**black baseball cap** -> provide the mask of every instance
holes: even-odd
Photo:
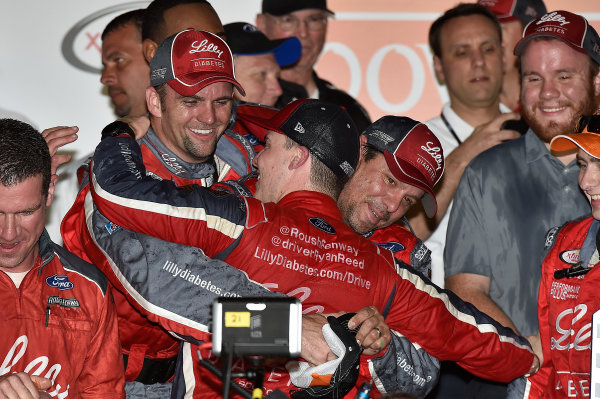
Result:
[[[269,14],[277,16],[289,14],[295,11],[307,9],[317,9],[325,11],[332,15],[335,14],[327,8],[326,0],[263,0],[262,5],[262,14]]]
[[[359,135],[357,129],[348,113],[338,105],[314,99],[301,99],[288,104],[269,119],[253,118],[252,122],[265,130],[257,129],[253,132],[259,139],[264,141],[267,133],[271,131],[285,135],[300,145],[305,147],[344,182],[353,174],[359,159],[360,149]]]
[[[235,55],[258,55],[268,53],[273,53],[278,64],[282,67],[290,65],[298,61],[301,55],[302,50],[300,41],[295,37],[290,37],[285,39],[269,40],[260,30],[250,23],[240,22],[235,22],[224,25],[224,30],[227,37],[227,42],[234,56]]]
[[[424,124],[408,117],[390,116],[384,116],[367,127],[363,133],[367,138],[368,143],[383,153],[387,164],[393,175],[400,181],[419,188],[425,191],[422,201],[424,209],[428,217],[434,217],[437,211],[437,205],[433,189],[436,183],[441,179],[444,169],[444,158],[441,144],[433,132]]]

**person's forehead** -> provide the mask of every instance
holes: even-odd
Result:
[[[396,184],[396,188],[402,189],[403,191],[407,191],[407,195],[415,196],[416,198],[420,198],[425,192],[421,188],[402,181],[397,178],[390,169],[383,153],[378,153],[368,161],[364,162],[360,162],[354,176],[361,180],[371,180],[377,177],[376,174],[382,173],[387,177],[392,178]]]
[[[592,156],[582,149],[580,148],[578,148],[577,157],[579,159],[588,162],[593,162],[600,163],[600,158],[595,158],[597,157]]]
[[[276,60],[274,53],[265,53],[263,54],[238,54],[234,56],[234,61],[237,69],[238,64],[242,65],[246,67],[262,66],[271,68],[275,66],[275,67],[279,67]],[[242,68],[238,68],[235,72],[244,72]]]
[[[25,179],[25,180],[9,186],[0,185],[0,213],[10,213],[17,212],[37,207],[41,204],[44,197],[42,190],[43,179],[41,175],[37,175]]]
[[[451,36],[453,38],[461,33],[476,31],[482,35],[486,34],[490,37],[488,38],[500,42],[500,37],[498,33],[498,29],[490,19],[482,15],[476,14],[461,16],[450,19],[442,26],[440,38],[443,44],[450,45],[455,44],[449,40]]]
[[[327,12],[323,11],[324,10],[318,9],[307,8],[305,9],[297,10],[292,12],[286,15],[291,15],[299,17],[304,17],[312,15],[327,15]]]
[[[267,141],[274,141],[279,140],[280,136],[282,139],[284,135],[278,132],[277,132],[270,130],[269,130],[266,135],[265,138]]]
[[[567,68],[587,68],[589,60],[589,56],[574,49],[566,43],[559,39],[545,36],[537,38],[534,38],[525,44],[520,56],[523,68],[534,67],[544,62],[544,58],[539,56],[539,53],[550,55],[550,59],[557,69]],[[562,55],[559,57],[556,55]]]
[[[102,41],[102,50],[103,52],[109,49],[117,49],[122,48],[128,46],[132,44],[142,44],[141,35],[140,31],[135,24],[131,22],[117,28],[106,34],[105,38]]]

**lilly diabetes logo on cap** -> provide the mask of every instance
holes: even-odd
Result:
[[[83,18],[74,24],[66,33],[61,44],[61,52],[66,61],[75,68],[82,70],[86,72],[98,74],[102,73],[101,58],[101,33],[109,22],[117,16],[127,11],[147,7],[150,1],[135,1],[116,5],[99,10]]]

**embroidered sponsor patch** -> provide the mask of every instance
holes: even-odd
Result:
[[[75,298],[64,298],[57,296],[50,296],[47,301],[47,305],[58,305],[63,307],[74,308],[78,308],[81,306],[80,305],[79,301]]]
[[[398,242],[392,241],[391,242],[379,243],[373,243],[376,245],[383,248],[391,251],[394,253],[396,253],[405,249],[405,246]]]
[[[115,224],[116,223],[108,222],[105,225],[105,227],[108,233],[112,235],[112,234],[121,229],[121,227],[120,226]]]
[[[561,252],[559,256],[562,261],[568,264],[576,264],[579,260],[580,249],[573,249],[569,250],[566,250],[562,252]]]
[[[55,274],[51,276],[46,278],[46,282],[50,287],[57,288],[60,290],[64,290],[73,289],[74,285],[73,283],[69,281],[67,276],[65,275],[59,275]]]
[[[424,261],[427,255],[431,252],[424,244],[420,243],[415,248],[417,249],[414,253],[415,258],[420,261]]]
[[[315,227],[320,230],[326,233],[333,235],[337,234],[336,233],[335,229],[326,221],[323,219],[315,217],[311,217],[310,219],[309,217],[309,222]]]
[[[547,232],[545,240],[544,249],[545,250],[546,250],[552,246],[554,242],[556,235],[560,228],[561,227],[554,227]]]

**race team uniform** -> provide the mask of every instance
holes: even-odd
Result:
[[[600,307],[600,298],[597,291],[600,286],[600,271],[596,267],[599,261],[596,236],[600,226],[600,222],[590,217],[585,219],[569,223],[562,227],[551,229],[546,238],[546,246],[549,251],[542,265],[542,276],[539,293],[538,317],[544,362],[538,372],[526,380],[520,380],[520,394],[512,397],[527,398],[561,398],[568,397],[581,398],[590,396],[591,342],[592,316]],[[583,268],[589,269],[586,274],[569,278],[556,278],[554,272],[572,267],[581,261]]]
[[[408,265],[422,274],[430,278],[431,272],[431,252],[425,245],[412,231],[396,223],[386,227],[374,230],[362,235],[377,246],[384,248],[392,252],[395,258]],[[255,193],[257,178],[257,174],[254,173],[236,181],[228,181],[220,182],[211,187],[215,190],[224,190],[245,197],[252,197]],[[403,217],[401,221],[410,226],[407,219]]]
[[[94,266],[86,263],[50,240],[48,233],[44,231],[38,242],[39,254],[34,267],[27,273],[18,289],[6,272],[0,272],[0,301],[3,305],[0,311],[0,328],[2,335],[0,342],[0,375],[21,372],[49,378],[53,384],[46,392],[56,398],[125,398],[123,366],[120,350],[115,307],[106,277]]]
[[[94,160],[92,190],[98,210],[120,226],[203,249],[207,256],[224,260],[246,272],[250,278],[283,293],[302,298],[304,312],[334,312],[374,305],[385,315],[387,324],[432,355],[444,360],[454,360],[468,370],[481,376],[507,382],[527,372],[533,362],[533,355],[526,340],[514,334],[451,293],[441,290],[410,268],[395,263],[393,255],[357,235],[343,222],[335,201],[322,193],[299,191],[288,194],[277,203],[263,203],[253,198],[242,198],[199,188],[175,191],[171,184],[146,178],[139,149],[130,137],[106,138],[98,146]],[[187,395],[194,397],[213,397],[221,391],[221,383],[203,370],[196,370],[207,375],[205,379],[196,379],[197,386],[188,388]],[[276,387],[288,393],[291,388],[282,371],[270,373],[267,369],[265,383],[267,393]],[[361,362],[361,371],[357,385],[372,378],[370,361],[366,366]],[[179,327],[184,335],[206,339],[179,319]],[[179,389],[185,390],[192,381],[189,369],[183,369]],[[172,320],[164,320],[165,326],[177,324]],[[194,357],[196,350],[192,347],[187,356]],[[208,350],[201,348],[202,357],[209,355]]]
[[[124,294],[118,290],[114,290],[118,316],[119,332],[126,368],[127,389],[142,389],[129,382],[136,381],[147,385],[158,384],[155,388],[160,396],[169,395],[170,385],[164,388],[159,384],[168,381],[173,376],[180,341],[170,335],[156,323],[151,323],[130,304]],[[143,157],[143,161],[147,168],[147,173],[155,179],[164,179],[172,181],[179,186],[185,186],[193,184],[208,186],[221,179],[235,179],[250,172],[252,159],[254,154],[250,144],[235,132],[227,131],[218,142],[214,161],[198,164],[185,162],[168,149],[159,139],[151,127],[148,132],[140,141]],[[91,232],[90,223],[87,219],[93,211],[93,206],[89,192],[87,164],[80,171],[80,180],[84,183],[71,209],[64,218],[61,228],[65,247],[82,258],[99,266],[105,274],[110,267],[106,258],[98,243]],[[150,237],[143,237],[148,248],[161,248],[160,240]],[[129,254],[133,257],[145,257],[144,248],[131,246]],[[178,250],[173,246],[172,251]]]
[[[126,292],[130,302],[151,320],[159,323],[171,332],[191,342],[198,343],[211,338],[206,335],[211,317],[210,310],[214,299],[218,296],[284,296],[279,293],[269,291],[260,283],[250,280],[245,272],[230,266],[219,260],[207,258],[199,248],[161,241],[157,242],[155,238],[121,228],[113,224],[98,212],[93,212],[92,221],[94,239],[102,249],[114,272],[107,274],[115,286],[122,292]],[[388,392],[402,391],[424,397],[436,384],[439,367],[439,361],[401,335],[396,333],[393,337],[392,347],[384,356],[369,364],[365,361],[365,366],[370,372],[379,391]],[[416,237],[411,238],[406,230],[401,228],[400,234],[391,243],[398,258],[407,260],[412,259],[415,267],[425,271],[429,270],[429,253]],[[219,182],[211,187],[216,190],[225,189],[247,197],[252,195],[250,187],[254,185],[255,177],[251,175],[239,181]],[[191,355],[189,344],[185,343],[179,361],[186,364],[197,362],[196,357]],[[169,291],[186,292],[186,298],[193,298],[193,307],[189,301],[175,301],[164,293]],[[244,371],[243,364],[235,363],[233,371]],[[186,386],[193,386],[193,376],[190,382],[186,382]],[[152,282],[152,289],[148,290],[148,282]],[[195,334],[190,333],[189,328],[196,330]]]

